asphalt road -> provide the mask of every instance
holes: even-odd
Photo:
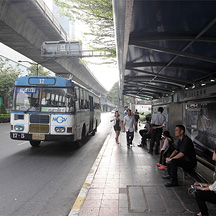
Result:
[[[68,215],[79,192],[103,144],[112,127],[112,123],[108,122],[113,115],[109,113],[102,113],[102,121],[98,128],[98,132],[94,136],[89,138],[87,142],[80,148],[76,150],[70,145],[66,143],[48,142],[43,142],[39,148],[32,148],[28,141],[21,141],[11,140],[9,136],[10,124],[6,123],[0,124],[0,144],[1,148],[0,153],[0,216],[64,216]]]

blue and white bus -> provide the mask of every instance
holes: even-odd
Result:
[[[79,146],[82,144],[83,140],[89,133],[94,135],[101,120],[100,97],[95,94],[84,87],[67,79],[59,77],[29,77],[27,76],[19,78],[15,81],[15,85],[13,99],[13,107],[11,113],[11,127],[10,138],[18,140],[29,140],[31,145],[34,147],[38,147],[42,141],[52,141],[71,142]]]

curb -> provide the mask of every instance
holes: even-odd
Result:
[[[106,147],[110,138],[111,134],[111,132],[110,132],[105,141],[94,163],[90,170],[84,183],[79,193],[71,210],[68,215],[69,216],[78,216],[86,198],[89,190],[90,188],[95,175],[101,160]]]

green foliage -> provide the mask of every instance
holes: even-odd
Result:
[[[107,99],[111,101],[117,106],[118,106],[118,92],[119,84],[120,83],[116,82],[111,89],[107,94]]]
[[[140,118],[140,121],[145,121],[147,116],[148,117],[151,119],[151,112],[149,111],[150,112],[141,113],[139,114]]]
[[[66,0],[68,1],[62,0],[54,0],[56,5],[60,6],[63,9],[62,14],[68,17],[72,20],[73,19],[78,20],[85,24],[89,27],[89,31],[84,33],[85,35],[90,36],[91,40],[89,45],[92,50],[102,51],[106,52],[104,56],[105,58],[104,60],[108,58],[113,60],[109,62],[115,62],[116,52],[115,40],[114,33],[113,12],[112,5],[112,0]]]
[[[0,114],[0,123],[10,122],[10,114]]]
[[[37,65],[32,65],[28,68],[29,72],[28,75],[31,76],[37,76]],[[43,67],[40,65],[38,67],[38,76],[50,76],[50,75],[49,71],[45,71]]]
[[[7,98],[9,98],[11,92],[14,87],[14,83],[15,81],[21,73],[21,70],[16,65],[15,67],[11,65],[8,59],[4,59],[0,58],[0,95],[2,99],[2,103],[4,103]]]
[[[6,112],[7,114],[6,109],[3,103],[0,105],[0,114],[6,114]]]

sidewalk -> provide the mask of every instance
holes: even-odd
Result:
[[[71,211],[69,216],[75,215],[84,216],[139,216],[143,215],[148,216],[165,215],[163,216],[190,215],[199,212],[195,199],[188,194],[188,186],[192,183],[190,179],[183,181],[181,172],[179,172],[179,180],[180,186],[177,187],[167,188],[163,185],[168,181],[162,179],[162,175],[166,172],[158,169],[156,165],[160,157],[158,156],[148,154],[148,149],[139,147],[136,145],[140,143],[140,137],[139,133],[135,133],[132,149],[128,149],[126,145],[126,137],[125,133],[121,132],[120,137],[120,144],[115,144],[115,134],[113,129],[104,144],[83,186]]]

